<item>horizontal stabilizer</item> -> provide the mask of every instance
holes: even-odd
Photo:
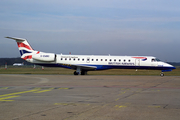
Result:
[[[20,42],[26,41],[26,39],[21,38],[9,37],[4,37],[7,38],[12,39],[17,41]]]

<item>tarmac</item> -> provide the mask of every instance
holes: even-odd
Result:
[[[85,76],[63,75],[14,75],[0,74],[0,120],[69,120],[136,120],[180,120],[180,76],[166,76],[162,77],[158,76],[93,76],[89,75]]]

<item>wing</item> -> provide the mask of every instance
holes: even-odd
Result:
[[[75,70],[79,67],[81,70],[90,71],[94,70],[98,67],[94,66],[92,66],[80,64],[58,64],[61,65],[63,67],[70,68]]]

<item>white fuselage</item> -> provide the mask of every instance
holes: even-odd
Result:
[[[128,69],[153,69],[162,70],[174,68],[172,65],[160,61],[154,57],[150,56],[109,56],[90,55],[67,55],[57,54],[55,59],[54,57],[53,59],[54,61],[49,62],[43,61],[44,57],[48,57],[48,55],[40,56],[42,57],[38,59],[40,60],[31,59],[29,62],[45,66],[64,67],[66,68],[77,69],[77,67],[72,67],[75,66],[82,66],[81,70],[85,69],[85,70],[89,71],[90,70],[96,70],[115,69],[121,69],[119,68]],[[83,68],[83,66],[90,66],[89,70],[88,67]],[[96,68],[94,69],[90,68],[92,67]],[[44,54],[46,54],[45,52]],[[42,62],[41,60],[42,58]]]

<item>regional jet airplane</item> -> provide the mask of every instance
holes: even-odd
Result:
[[[27,41],[26,39],[10,37],[5,37],[11,39],[12,39],[16,41],[21,55],[21,58],[29,62],[33,63],[37,65],[52,67],[61,67],[70,69],[74,69],[74,75],[79,75],[77,74],[86,75],[88,70],[89,71],[99,70],[116,69],[143,69],[158,70],[162,70],[161,74],[159,75],[164,76],[164,72],[171,71],[176,68],[173,66],[167,63],[161,61],[155,57],[149,56],[111,56],[87,55],[67,55],[51,53],[47,53],[34,50]]]

